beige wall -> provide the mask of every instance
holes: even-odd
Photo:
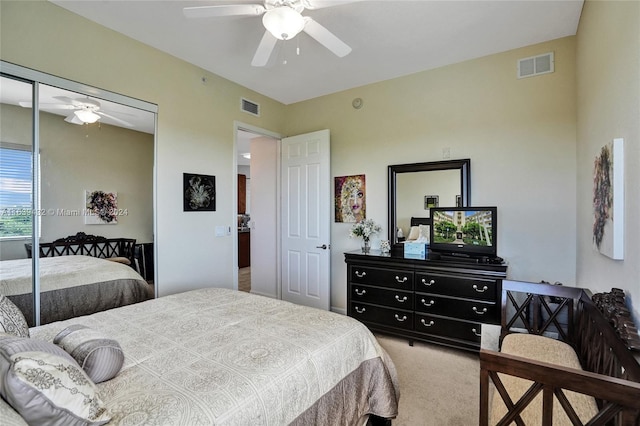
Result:
[[[438,195],[439,207],[449,207],[456,206],[456,196],[460,194],[461,178],[461,174],[459,170],[448,170],[444,171],[437,171],[406,173],[398,173],[396,179],[396,224],[402,228],[405,237],[409,236],[411,217],[429,217],[429,211],[424,208],[424,197],[428,195]],[[381,239],[386,239],[386,236],[382,236]]]
[[[1,1],[0,6],[0,53],[2,60],[158,104],[158,128],[156,174],[157,245],[158,289],[161,295],[208,286],[231,287],[234,268],[233,236],[215,237],[215,225],[236,227],[234,184],[236,173],[233,167],[234,120],[278,132],[282,128],[284,105],[98,25],[45,1]],[[182,212],[182,176],[183,172],[216,175],[217,212]],[[254,117],[240,111],[240,97],[246,97],[261,104],[261,117]],[[206,77],[206,84],[202,84],[202,77]]]
[[[596,291],[609,291],[613,287],[623,288],[633,305],[636,321],[640,321],[640,222],[640,198],[638,192],[638,183],[640,179],[640,1],[587,1],[584,6],[577,36],[577,167],[578,196],[577,201],[577,278],[580,285]],[[614,261],[597,252],[592,243],[593,209],[592,205],[594,160],[602,146],[615,138],[623,138],[625,159],[624,260]]]
[[[153,135],[107,125],[76,126],[65,122],[63,116],[41,113],[40,118],[41,210],[47,213],[41,216],[41,242],[47,242],[80,232],[114,238],[120,237],[133,238],[140,242],[153,242],[153,164],[154,154]],[[126,214],[119,217],[117,225],[85,225],[83,215],[72,215],[83,210],[84,190],[97,190],[116,191],[118,195],[118,209],[126,209]],[[18,143],[31,143],[31,135],[16,135],[14,129],[31,129],[31,110],[11,105],[2,105],[2,121],[10,126],[3,126],[1,134],[3,141]],[[0,259],[25,258],[24,240],[14,241],[3,241]]]
[[[331,129],[332,176],[367,174],[367,216],[385,227],[381,237],[386,239],[387,203],[387,165],[442,160],[444,148],[449,148],[451,158],[471,158],[471,201],[473,205],[498,206],[498,253],[509,262],[509,278],[536,281],[560,281],[570,285],[575,285],[575,203],[576,199],[575,70],[575,39],[570,37],[362,87],[288,106],[286,134],[296,134],[324,128]],[[346,304],[346,269],[343,252],[357,249],[361,243],[348,237],[350,224],[334,223],[332,229],[332,306],[344,308]],[[555,73],[518,80],[516,76],[517,59],[550,52],[555,52]],[[365,102],[361,109],[354,109],[351,104],[357,96]]]
[[[566,284],[606,289],[614,285],[627,289],[636,301],[640,296],[638,288],[638,197],[633,183],[638,181],[639,94],[638,2],[586,2],[577,37],[569,37],[286,106],[94,24],[46,2],[1,2],[0,55],[4,60],[158,104],[157,186],[159,287],[160,295],[203,286],[229,287],[232,279],[232,238],[214,238],[215,225],[236,226],[233,211],[233,120],[288,135],[329,128],[332,136],[332,176],[367,174],[367,215],[386,227],[386,167],[391,164],[441,160],[444,147],[450,149],[451,158],[471,158],[472,204],[499,206],[498,251],[509,263],[510,279],[562,281]],[[625,138],[627,180],[625,261],[612,261],[593,251],[591,244],[591,167],[598,147],[615,137]],[[180,191],[182,172],[206,173],[217,175],[218,212],[204,214],[182,213]],[[349,224],[332,224],[332,307],[343,310],[346,302],[346,272],[342,252],[359,248],[359,243],[347,237]],[[516,80],[516,59],[554,51],[556,72],[548,75]],[[237,102],[242,95],[258,101],[263,108],[260,119],[239,112]],[[351,101],[358,96],[364,100],[363,109],[352,109]]]

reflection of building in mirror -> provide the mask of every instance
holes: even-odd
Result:
[[[454,207],[460,194],[461,182],[460,170],[435,170],[414,172],[398,173],[396,177],[396,226],[404,231],[404,235],[409,235],[411,223],[411,217],[430,217],[429,208],[434,207],[450,206]]]
[[[360,222],[366,218],[366,188],[365,175],[355,175],[351,176],[335,177],[335,222]]]

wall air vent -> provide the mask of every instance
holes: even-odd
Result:
[[[554,72],[554,53],[552,52],[536,56],[518,60],[518,73],[517,77],[520,78],[530,77]]]
[[[260,116],[260,108],[259,104],[244,98],[241,98],[241,110],[248,113],[258,117]]]

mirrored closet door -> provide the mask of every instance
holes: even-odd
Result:
[[[54,301],[52,297],[34,297],[39,290],[39,296],[61,284],[50,280],[51,260],[32,248],[69,238],[90,241],[97,237],[118,241],[111,253],[100,253],[104,244],[95,245],[99,249],[93,255],[129,264],[149,283],[147,290],[151,297],[155,296],[154,196],[155,130],[156,106],[141,101],[64,80],[2,62],[0,79],[0,213],[0,266],[3,279],[0,294],[6,294],[31,308],[26,314],[31,325],[57,320],[56,313],[62,300]],[[120,239],[136,243],[120,249]]]

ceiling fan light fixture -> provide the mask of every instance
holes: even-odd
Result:
[[[275,37],[280,40],[286,40],[291,39],[303,30],[305,25],[305,21],[301,14],[295,10],[287,6],[281,6],[267,11],[263,17],[263,24],[268,31]]]
[[[96,121],[100,119],[100,115],[97,114],[89,110],[78,110],[74,112],[74,113],[78,119],[79,119],[85,123],[92,124],[90,123],[95,123]]]

